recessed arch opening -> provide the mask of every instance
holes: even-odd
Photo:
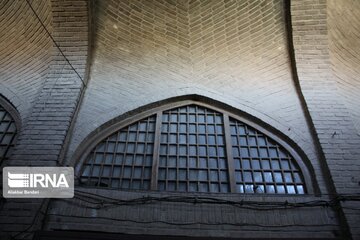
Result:
[[[281,133],[259,120],[249,115],[224,104],[198,96],[193,96],[189,98],[178,98],[171,101],[153,104],[142,108],[135,113],[129,113],[121,120],[115,119],[100,127],[100,131],[96,131],[85,140],[75,154],[77,162],[75,171],[81,185],[121,189],[169,191],[192,192],[218,192],[288,194],[308,194],[315,193],[314,188],[315,184],[308,168],[308,160],[303,152],[294,143]],[[150,142],[143,141],[149,134]],[[170,130],[172,124],[177,130]],[[169,130],[161,129],[167,125]],[[214,122],[217,116],[220,122]],[[186,121],[179,118],[186,116]],[[196,129],[189,129],[193,124]],[[196,118],[189,120],[193,114]],[[86,177],[92,180],[86,182]]]

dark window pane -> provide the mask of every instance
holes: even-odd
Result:
[[[248,145],[247,140],[247,138],[245,137],[239,137],[239,145],[242,146],[247,146]]]
[[[197,166],[197,158],[189,158],[189,167],[194,168],[198,167]]]
[[[170,157],[168,158],[167,167],[176,167],[177,163],[176,165],[176,159],[177,161],[176,157]]]
[[[185,170],[179,170],[179,180],[181,180],[186,181],[187,179],[187,171]]]
[[[171,143],[177,143],[177,134],[170,134],[168,142]]]
[[[254,193],[254,185],[250,184],[246,184],[248,185],[245,185],[245,193]]]
[[[187,186],[186,182],[180,182],[179,185],[178,191],[186,192],[187,190]]]
[[[201,146],[198,148],[199,152],[198,151],[199,156],[206,156],[207,155],[206,148],[206,147]]]
[[[234,164],[235,169],[241,169],[241,165],[240,160],[236,160],[235,159]]]
[[[219,192],[219,184],[213,184],[213,182],[210,186],[210,191],[213,192]]]
[[[256,139],[255,137],[248,137],[248,145],[251,146],[257,146]]]
[[[236,182],[242,182],[243,181],[241,172],[238,172],[238,170],[235,174]]]
[[[270,169],[270,161],[268,160],[262,160],[261,162],[263,170],[264,169]]]
[[[186,144],[187,142],[187,136],[184,134],[180,134],[179,137],[179,143],[182,144]]]
[[[189,156],[196,156],[197,154],[197,147],[195,146],[190,146],[189,149]]]
[[[199,124],[198,127],[198,133],[206,133],[206,129],[205,125],[201,124]]]
[[[261,148],[259,149],[260,157],[263,158],[268,158],[269,157],[268,152],[266,148]]]
[[[244,159],[242,162],[243,169],[251,169],[250,162],[250,160]]]
[[[105,157],[105,164],[112,164],[112,160],[114,156],[113,154],[106,154]]]
[[[295,187],[293,185],[289,185],[285,188],[287,188],[287,193],[292,194],[296,194]]]
[[[211,171],[210,174],[210,180],[214,182],[220,181],[219,180],[218,171]]]
[[[277,192],[277,193],[281,194],[285,194],[285,186],[283,185],[278,185],[276,186]]]
[[[253,180],[252,181],[252,176],[251,172],[244,172],[244,181],[247,182],[252,182]]]
[[[180,117],[180,122],[187,122],[187,115],[185,114],[181,114]]]
[[[260,169],[260,161],[258,160],[252,160],[252,168],[258,170],[256,169]]]
[[[266,185],[266,192],[269,193],[275,193],[275,186],[273,185]]]
[[[170,117],[170,121],[173,122],[178,122],[178,118],[177,114],[171,114]]]
[[[185,124],[180,124],[179,127],[179,132],[182,133],[186,133],[187,131],[187,125]]]
[[[216,144],[215,135],[208,135],[208,139],[207,137],[208,143],[210,145],[215,145]]]
[[[291,173],[284,173],[285,182],[288,183],[294,182],[292,180],[292,178]]]
[[[221,157],[225,157],[225,148],[223,147],[218,147],[217,150],[218,156]]]
[[[261,172],[254,172],[253,177],[254,175],[254,182],[263,182],[263,180]]]
[[[199,158],[199,167],[202,168],[207,168],[207,159],[205,158]]]
[[[294,173],[294,179],[295,183],[301,183],[302,181],[299,173]]]
[[[91,167],[90,166],[86,166],[83,171],[82,175],[83,177],[87,177],[90,176]]]
[[[179,148],[179,155],[185,155],[186,157],[187,153],[187,147],[184,145],[180,145]]]
[[[288,160],[282,160],[281,163],[282,169],[287,170],[291,169],[290,168],[290,165]]]
[[[283,181],[282,174],[280,173],[276,173],[278,172],[274,173],[274,177],[276,182],[278,183],[282,183]]]
[[[264,172],[264,176],[265,182],[273,182],[273,180],[272,173],[270,172]]]
[[[271,160],[272,168],[272,169],[276,170],[280,170],[281,169],[280,166],[279,161],[275,160],[273,160],[272,162]]]
[[[209,158],[209,168],[212,169],[217,169],[218,167],[218,163],[217,165],[218,160],[215,158]]]
[[[298,194],[304,194],[304,189],[302,185],[297,185],[297,190]]]
[[[166,178],[166,170],[164,169],[159,169],[158,174],[158,178],[161,180],[165,180]]]
[[[177,174],[175,169],[168,169],[168,173],[167,178],[169,180],[176,180],[177,178]]]
[[[208,177],[207,175],[207,171],[203,170],[200,170],[199,173],[199,180],[202,181],[207,181]]]

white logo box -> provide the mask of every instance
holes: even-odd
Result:
[[[73,198],[74,194],[74,171],[72,167],[5,167],[3,170],[3,196],[6,198]]]

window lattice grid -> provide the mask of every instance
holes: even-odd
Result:
[[[150,189],[150,185],[152,170],[153,155],[155,132],[156,116],[151,116],[126,127],[118,131],[105,139],[93,149],[83,167],[83,171],[81,177],[81,182],[86,185],[91,185],[115,188],[124,189],[141,189],[145,190]]]
[[[8,158],[8,154],[10,149],[14,146],[14,143],[17,132],[15,121],[12,117],[8,111],[6,111],[0,104],[0,163],[4,160]]]
[[[256,130],[239,121],[230,118],[230,127],[232,146],[232,154],[234,159],[235,177],[236,185],[240,193],[265,193],[288,194],[305,194],[305,188],[300,170],[295,161],[288,152],[268,137]]]
[[[206,192],[229,192],[229,181],[227,159],[225,149],[225,141],[223,119],[222,114],[196,105],[190,105],[163,112],[162,117],[159,160],[158,183],[158,189],[162,191]]]

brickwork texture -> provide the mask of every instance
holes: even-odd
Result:
[[[11,156],[4,166],[77,166],[77,154],[89,137],[115,122],[142,111],[147,106],[170,102],[177,98],[188,99],[198,98],[209,102],[220,102],[244,113],[262,126],[271,126],[272,130],[286,137],[290,144],[301,151],[312,177],[315,192],[304,196],[271,196],[228,194],[196,195],[234,201],[247,200],[263,202],[305,202],[333,200],[336,194],[357,195],[360,191],[360,71],[360,2],[356,0],[305,0],[282,1],[278,0],[95,0],[33,0],[29,2],[53,38],[53,41],[25,0],[4,0],[0,2],[0,94],[15,106],[21,117],[22,127]],[[323,238],[360,239],[360,205],[355,201],[340,202],[337,207],[292,208],[261,210],[239,208],[229,205],[157,202],[149,204],[95,209],[80,199],[58,200],[0,199],[0,239],[31,239],[37,230],[53,230],[94,231],[142,234],[237,238],[245,237],[276,238]],[[77,190],[124,200],[150,195],[154,197],[174,196],[172,193],[119,191],[98,189],[84,189],[77,186]]]

